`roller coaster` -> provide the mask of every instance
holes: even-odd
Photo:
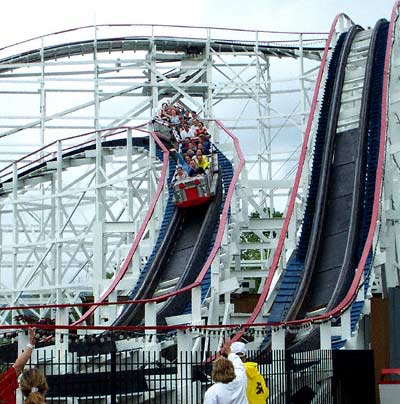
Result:
[[[327,349],[368,349],[374,341],[364,337],[375,296],[386,296],[390,301],[389,315],[395,318],[399,281],[398,244],[400,209],[397,188],[399,177],[397,126],[398,122],[399,4],[395,3],[390,21],[379,19],[373,28],[363,29],[344,14],[335,17],[329,33],[285,33],[193,27],[145,26],[102,26],[78,28],[18,43],[0,50],[0,95],[5,106],[0,119],[1,324],[4,340],[16,338],[23,347],[24,329],[34,323],[42,330],[43,350],[74,350],[69,341],[89,335],[105,339],[118,332],[117,348],[159,352],[178,345],[178,350],[217,351],[226,335],[236,340],[250,336],[248,347],[262,351],[286,349],[289,353]],[[178,191],[171,184],[176,166],[175,153],[154,119],[161,104],[166,100],[196,111],[206,123],[215,147],[212,178],[207,180],[213,196],[206,204],[180,209]],[[298,82],[270,77],[283,60],[301,69]],[[295,106],[274,101],[284,94],[297,97]],[[399,336],[393,319],[391,339]],[[244,300],[248,302],[245,310],[237,309]],[[392,342],[389,349],[394,356],[397,349]],[[205,187],[199,178],[195,184],[198,188]]]

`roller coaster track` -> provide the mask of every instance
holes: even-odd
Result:
[[[210,244],[210,248],[202,242],[196,244],[196,251],[210,252],[202,266],[202,270],[193,277],[190,273],[183,286],[171,293],[162,293],[157,297],[146,299],[146,294],[138,294],[136,300],[130,303],[145,303],[149,301],[163,301],[185,293],[195,287],[202,287],[202,298],[204,299],[209,286],[209,281],[204,284],[210,265],[218,251],[228,218],[229,208],[234,186],[244,162],[237,139],[222,126],[221,122],[215,122],[218,126],[232,137],[239,156],[239,164],[234,174],[228,160],[218,151],[217,155],[221,169],[224,198],[217,197],[216,204],[212,203],[209,210],[214,213],[203,223],[203,215],[200,216],[202,224],[200,234],[209,231],[208,226],[216,220],[216,216],[221,215],[216,231],[212,237],[214,241]],[[165,183],[167,172],[168,151],[156,135],[152,133],[153,137],[162,151],[164,164],[156,193],[141,227],[122,266],[107,289],[79,320],[71,325],[75,326],[81,324],[108,298],[125,274],[137,249],[153,213],[155,205],[160,196]],[[17,174],[20,181],[35,178],[39,181],[44,180],[48,163],[54,161],[53,152],[45,153],[49,145],[20,160],[20,168]],[[63,158],[69,158],[94,147],[93,139],[63,150]],[[5,167],[1,172],[3,192],[8,192],[7,184],[12,184],[13,173],[10,167]],[[106,141],[105,138],[102,143],[104,147],[112,145],[123,145],[124,139]],[[127,128],[112,129],[103,130],[108,133],[113,131],[112,135],[106,134],[106,138],[125,131]],[[41,157],[25,164],[22,162],[28,157],[38,154],[42,153]],[[192,266],[196,263],[198,267],[198,260],[194,255]],[[157,242],[154,253],[161,251]],[[142,139],[134,139],[135,144],[139,142],[143,143]],[[174,167],[171,163],[170,175]],[[167,203],[167,213],[170,208]],[[198,231],[192,232],[197,235]],[[82,135],[75,138],[80,139]],[[151,255],[150,264],[153,257]],[[164,219],[168,218],[166,214]]]
[[[43,61],[88,54],[95,52],[102,53],[148,50],[151,45],[159,46],[163,51],[176,53],[168,56],[169,61],[182,59],[178,52],[187,52],[193,54],[202,52],[208,44],[206,40],[200,38],[153,35],[151,36],[122,36],[111,38],[102,38],[64,43],[48,46],[43,49],[33,49],[0,59],[0,72],[3,73],[26,64],[39,63]],[[300,45],[297,41],[261,41],[257,44],[259,51],[269,56],[288,57],[297,57]],[[248,52],[254,50],[255,41],[212,39],[210,43],[210,47],[221,52],[227,51],[232,52]],[[108,28],[130,27],[135,30],[143,29],[147,25],[130,25],[103,25],[80,27],[55,33],[40,38],[43,38],[82,31],[89,28],[96,30],[103,27]],[[320,45],[321,39],[310,39],[304,38],[302,45],[302,50],[318,59],[322,49]],[[34,38],[19,43],[1,48],[0,50],[11,52],[14,47],[28,44],[38,38]],[[252,31],[235,29],[203,27],[203,29],[226,30],[246,33]],[[156,27],[194,28],[198,29],[202,27],[151,25],[152,30]],[[258,31],[262,33],[274,33],[267,31]]]
[[[325,313],[306,318],[296,319],[283,319],[275,321],[269,324],[274,326],[287,325],[294,327],[301,326],[306,323],[322,323],[330,321],[334,317],[338,317],[351,307],[362,284],[362,279],[367,262],[370,258],[370,253],[378,215],[378,209],[382,178],[383,157],[385,143],[386,123],[385,119],[386,109],[386,95],[388,79],[390,52],[390,46],[387,46],[386,51],[381,100],[381,120],[378,137],[379,151],[378,149],[375,181],[369,192],[373,193],[373,202],[368,226],[364,244],[360,249],[359,256],[354,276],[348,283],[345,293],[341,293],[340,299],[329,305]],[[257,306],[246,323],[242,326],[242,330],[254,324],[268,295],[274,277],[276,273],[286,235],[293,212],[295,200],[299,186],[312,124],[315,118],[316,106],[323,74],[325,69],[334,32],[339,16],[337,16],[332,26],[322,60],[307,126],[294,186],[289,203],[287,213],[267,279]],[[239,161],[232,178],[226,186],[226,198],[222,209],[222,213],[214,243],[208,256],[194,282],[178,290],[155,297],[143,299],[136,299],[130,303],[134,304],[157,303],[200,287],[206,278],[210,266],[220,247],[222,238],[229,214],[229,208],[234,188],[244,161],[237,139],[217,120],[217,125],[229,135],[233,140]],[[80,319],[71,326],[72,328],[83,323],[99,306],[109,304],[106,300],[123,277],[144,233],[146,227],[151,217],[156,202],[156,198],[151,204],[143,224],[121,268],[116,275],[111,285]],[[165,162],[168,156],[167,150],[160,144],[158,145],[164,152],[163,180],[167,175]],[[394,21],[394,11],[389,28],[387,43],[390,44]],[[158,198],[164,184],[161,180],[155,197]],[[64,305],[50,305],[56,307],[73,307],[72,303]],[[152,133],[153,138],[158,143],[156,134]],[[15,61],[4,61],[4,63],[19,63]],[[49,58],[54,57],[49,50]],[[239,338],[241,333],[238,333],[235,339]],[[16,309],[10,306],[9,310]]]
[[[325,150],[331,150],[327,157],[331,165],[327,172],[328,181],[322,185],[327,176],[321,172],[321,183],[318,190],[321,199],[316,199],[314,219],[308,248],[304,263],[305,268],[302,281],[291,311],[287,314],[286,319],[310,317],[312,312],[333,310],[346,294],[353,278],[353,271],[356,266],[366,239],[365,229],[369,229],[371,207],[369,201],[375,180],[376,156],[376,124],[369,119],[372,115],[375,119],[374,101],[380,99],[383,67],[383,57],[385,49],[387,23],[379,21],[371,35],[366,38],[366,34],[355,27],[350,30],[346,39],[353,35],[352,44],[355,44],[347,57],[346,70],[352,72],[352,64],[357,63],[361,73],[356,77],[344,78],[341,90],[343,108],[349,108],[343,93],[356,82],[364,81],[359,96],[360,101],[351,113],[355,114],[347,119],[340,118],[338,110],[334,133],[337,132],[332,143],[327,138]],[[317,332],[313,330],[314,340],[311,334],[307,338],[309,347],[318,346],[319,338]],[[353,124],[354,128],[343,130],[349,120],[359,120],[359,124]],[[359,55],[366,52],[364,42],[369,40],[368,55]],[[367,280],[371,262],[365,267],[365,277]],[[315,219],[321,215],[325,216],[323,225]],[[304,341],[295,345],[304,347]],[[337,104],[340,97],[335,97]]]
[[[397,5],[393,9],[390,25],[380,20],[376,25],[371,42],[363,51],[371,49],[367,59],[364,55],[365,87],[362,96],[356,96],[361,102],[359,117],[355,119],[359,124],[359,129],[364,132],[369,131],[368,145],[360,143],[359,164],[356,169],[360,170],[363,164],[368,168],[355,180],[353,209],[349,208],[351,215],[359,214],[363,217],[358,219],[352,216],[350,226],[348,233],[350,243],[343,252],[344,269],[331,285],[330,301],[323,312],[309,313],[307,317],[305,311],[296,319],[295,314],[301,310],[299,302],[303,301],[311,285],[317,293],[325,287],[310,274],[303,273],[303,264],[306,252],[310,259],[315,252],[312,248],[307,252],[311,241],[300,240],[298,250],[289,262],[281,283],[281,288],[274,302],[280,308],[274,312],[273,305],[269,325],[298,328],[307,325],[326,323],[341,316],[351,308],[352,330],[357,323],[363,302],[355,302],[359,291],[363,286],[367,287],[371,258],[372,241],[375,231],[378,216],[382,183],[386,128],[387,90],[391,44]],[[307,146],[315,113],[320,84],[326,63],[330,39],[328,41],[321,64],[295,182],[286,217],[266,283],[257,305],[246,325],[253,324],[270,290],[282,251],[285,235],[289,225],[300,180]],[[314,178],[316,184],[313,192],[311,183],[307,209],[324,209],[320,205],[321,201],[312,202],[317,190],[321,198],[326,197],[328,183],[321,187],[319,173]],[[302,236],[310,231],[311,224],[315,225],[313,237],[316,244],[321,246],[318,231],[326,228],[314,222],[314,212],[309,216],[306,210],[302,228]],[[317,348],[319,343],[313,326],[313,332],[298,342],[292,349]],[[315,141],[315,150],[314,160],[323,156],[318,153],[318,148],[326,154],[332,153],[333,144],[326,144],[317,137]],[[337,131],[338,112],[324,123],[333,126],[333,131]],[[346,341],[333,339],[334,346],[340,348]],[[332,103],[338,103],[343,90],[332,98]],[[368,162],[362,163],[363,156],[368,148]],[[303,282],[300,288],[296,282],[303,274]],[[332,33],[338,17],[333,23],[329,38],[332,38]],[[365,196],[363,201],[356,201],[360,194]],[[294,284],[288,286],[285,277]],[[325,106],[330,107],[330,96]],[[353,34],[346,34],[353,36],[358,28],[353,28]],[[330,246],[338,254],[336,246]],[[338,63],[342,71],[345,66]],[[314,161],[313,169],[319,165]],[[241,333],[233,339],[240,339]],[[328,180],[322,175],[321,181]],[[322,115],[324,105],[320,108]],[[341,47],[342,38],[338,43]],[[374,142],[376,148],[371,147]],[[354,258],[349,258],[352,253]],[[353,260],[351,265],[348,260]]]
[[[135,288],[130,292],[129,300],[139,300],[164,295],[174,290],[178,290],[192,283],[195,279],[199,270],[206,260],[209,245],[212,241],[217,225],[222,203],[226,194],[226,185],[223,190],[222,181],[219,182],[214,200],[209,204],[184,210],[176,208],[172,201],[172,190],[170,189],[169,196],[160,231],[152,252],[136,283]],[[157,312],[157,324],[165,324],[167,317],[180,315],[191,300],[189,294],[179,294],[167,300]],[[144,321],[145,304],[127,306],[114,322],[113,325],[131,325],[140,324]],[[230,163],[227,167],[222,164],[221,168],[216,174],[220,180],[221,176],[228,184],[232,175],[232,167]],[[224,157],[218,150],[214,156],[220,160]],[[172,173],[175,166],[171,161]]]
[[[13,191],[13,183],[18,177],[18,187],[41,183],[49,180],[49,176],[55,172],[56,155],[57,146],[61,140],[49,144],[27,155],[10,165],[3,168],[0,172],[0,194],[7,194]],[[96,148],[95,132],[90,132],[81,135],[64,138],[62,141],[73,142],[74,146],[68,146],[61,151],[62,165],[63,169],[83,164],[93,164],[94,160],[86,157],[85,153]],[[135,130],[143,134],[148,134],[150,133],[141,126],[133,128],[111,128],[98,132],[101,136],[101,145],[105,148],[110,148],[127,147],[127,138],[119,138],[122,134],[126,135],[127,131]],[[168,151],[155,135],[154,138],[158,145],[160,152],[159,157],[163,162],[159,185],[154,198],[149,208],[147,216],[150,219],[157,201],[160,196],[166,176],[168,165]],[[148,140],[141,138],[132,138],[132,146],[142,149],[148,147]],[[42,258],[42,261],[50,251],[51,245]],[[27,283],[28,284],[35,273],[33,272]],[[141,229],[140,236],[144,232],[145,226]],[[17,172],[12,168],[18,166]],[[120,273],[121,278],[125,272]],[[72,158],[73,164],[70,163]],[[119,279],[115,282],[118,283]]]
[[[182,233],[184,242],[187,242],[188,234],[192,234],[199,239],[195,244],[195,253],[189,261],[192,262],[190,270],[179,267],[178,270],[182,272],[175,291],[170,293],[159,293],[159,297],[146,293],[138,293],[132,292],[131,298],[136,297],[127,307],[139,307],[150,301],[174,301],[182,310],[188,303],[187,292],[196,287],[200,287],[203,301],[206,295],[210,284],[208,272],[210,265],[218,251],[228,218],[230,202],[235,182],[244,163],[243,156],[240,157],[239,166],[233,174],[231,165],[224,155],[218,151],[217,152],[222,180],[215,202],[211,203],[208,209],[209,213],[199,215],[194,229],[187,224],[182,227],[188,231],[180,229]],[[100,305],[107,304],[106,300],[124,276],[138,247],[154,211],[155,206],[160,196],[165,183],[167,173],[168,151],[155,134],[151,133],[162,153],[161,158],[164,162],[157,190],[148,210],[147,214],[130,249],[120,269],[107,289],[94,304],[90,306],[85,314],[71,326],[78,326],[91,316]],[[55,160],[53,152],[46,152],[51,145],[47,146],[19,160],[20,168],[17,174],[20,183],[26,180],[31,181],[33,177],[39,182],[45,180],[49,164]],[[162,232],[163,228],[167,228],[170,217],[171,202],[167,206],[160,234],[154,248],[154,255],[162,253],[165,247],[165,240],[172,241],[171,232]],[[62,154],[63,160],[80,155],[86,151],[94,148],[94,140],[92,139],[64,150]],[[126,128],[103,130],[107,133],[102,142],[102,147],[126,145],[126,139],[105,140],[125,132]],[[6,184],[12,184],[13,173],[10,166],[1,169],[2,191],[8,193],[10,188]],[[177,315],[177,309],[169,309],[164,307],[160,315],[164,313],[162,323],[165,323],[165,315]],[[151,254],[147,265],[153,265],[153,274],[157,269],[158,259],[154,260]],[[133,145],[145,146],[147,142],[140,138],[133,138]],[[24,159],[41,153],[40,158],[24,164]],[[138,286],[153,287],[154,283],[141,282],[143,277],[139,278]],[[115,326],[123,324],[128,325],[122,314],[122,318],[116,321]],[[241,152],[237,139],[233,137],[239,156]],[[204,258],[201,266],[198,255],[201,250]],[[223,126],[220,122],[216,122],[218,126],[232,136]],[[170,178],[174,170],[174,164],[170,164]],[[181,220],[171,220],[172,227]],[[71,138],[80,141],[84,135]],[[196,217],[189,218],[184,220],[196,221]],[[193,266],[199,267],[203,270],[193,270]],[[187,251],[183,262],[188,260]],[[205,233],[209,233],[209,237],[202,237]],[[60,308],[64,305],[54,305]],[[134,128],[142,131],[142,128]],[[70,304],[63,307],[71,307]]]

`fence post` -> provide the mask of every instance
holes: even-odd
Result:
[[[184,403],[187,404],[192,404],[193,395],[192,394],[192,376],[191,372],[192,352],[191,353],[192,345],[192,339],[191,334],[179,330],[177,333],[177,351],[178,355],[177,362],[177,403],[180,404]]]
[[[284,402],[286,402],[287,387],[286,364],[285,337],[286,331],[284,327],[278,327],[272,327],[271,346],[272,344],[272,365],[274,369],[273,373],[277,376],[277,380],[274,380],[273,385],[271,391],[276,398],[278,403],[282,402],[280,397],[284,397]]]
[[[110,360],[111,368],[111,373],[110,377],[111,385],[111,399],[110,404],[115,404],[117,403],[116,399],[117,391],[117,385],[116,387],[117,382],[117,378],[116,359],[116,350],[114,349],[112,350],[111,351],[111,362]]]

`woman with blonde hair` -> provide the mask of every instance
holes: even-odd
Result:
[[[224,345],[224,352],[229,356],[226,358],[221,356],[214,361],[211,375],[214,383],[205,393],[204,404],[249,404],[246,395],[247,379],[244,365],[239,357],[231,351],[231,343],[229,342]]]
[[[36,368],[31,368],[24,371],[21,377],[20,384],[20,388],[22,393],[24,397],[24,404],[45,404],[45,395],[48,389],[48,387],[45,376]]]
[[[33,351],[35,346],[35,328],[28,328],[28,336],[29,342],[24,350],[20,353],[15,362],[9,369],[4,372],[0,374],[0,404],[16,404],[16,395],[15,393],[19,386],[17,378],[18,378],[19,374],[23,371],[24,367],[31,357]]]

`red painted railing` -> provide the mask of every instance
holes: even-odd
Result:
[[[200,286],[221,245],[223,235],[228,217],[228,213],[235,186],[244,163],[244,157],[240,147],[238,139],[228,130],[224,127],[220,121],[215,121],[218,126],[228,134],[233,140],[236,152],[239,158],[239,162],[236,168],[228,190],[220,220],[214,245],[207,259],[194,283],[180,289],[154,298],[131,300],[129,304],[147,303],[154,302],[161,302],[169,298],[179,294],[184,293],[196,287]],[[150,208],[143,223],[139,232],[120,271],[108,289],[97,302],[93,303],[92,307],[76,322],[73,325],[79,324],[95,311],[99,304],[104,302],[106,298],[110,295],[126,272],[139,244],[140,239],[150,220],[154,207]]]
[[[395,20],[400,2],[397,2],[393,8],[390,22],[385,59],[383,87],[381,109],[381,124],[379,154],[377,166],[374,196],[373,208],[368,236],[364,246],[360,260],[358,264],[352,284],[345,298],[333,309],[323,314],[305,319],[288,321],[283,323],[274,323],[274,325],[287,325],[298,326],[307,323],[314,323],[330,321],[331,318],[339,316],[348,309],[357,296],[365,265],[367,259],[371,248],[378,218],[382,180],[387,123],[387,97],[389,77],[390,62],[392,38]],[[281,254],[286,234],[294,207],[295,200],[300,180],[312,123],[315,113],[318,94],[322,76],[326,63],[328,51],[333,34],[340,15],[338,15],[333,22],[326,47],[321,64],[318,76],[312,104],[306,130],[297,173],[293,189],[288,207],[288,211],[279,239],[277,248],[274,255],[272,265],[262,293],[258,302],[254,310],[249,319],[242,328],[255,324],[253,323],[262,308],[269,291]],[[236,341],[240,336],[239,334],[235,338]]]
[[[278,325],[283,323],[254,323],[267,297],[281,256],[286,235],[293,212],[295,203],[295,199],[298,191],[312,126],[315,115],[322,78],[325,69],[329,51],[339,18],[346,15],[341,14],[335,17],[329,35],[326,47],[324,51],[316,83],[298,166],[293,188],[289,202],[286,217],[278,241],[269,273],[259,300],[253,312],[247,322],[243,324],[196,326],[198,329],[218,328],[235,329],[239,326],[243,330],[252,326],[257,327],[269,325]],[[332,316],[338,316],[349,307],[357,294],[367,257],[371,247],[379,211],[380,194],[382,179],[384,152],[386,132],[387,91],[389,74],[391,45],[394,23],[399,3],[396,3],[393,9],[389,30],[384,71],[384,87],[382,97],[382,116],[380,142],[379,157],[377,168],[373,209],[368,237],[350,290],[342,302],[333,310],[322,315],[302,320],[293,320],[284,324],[298,325],[308,322],[320,322],[329,321]],[[163,301],[177,294],[186,292],[200,285],[221,244],[222,237],[226,223],[229,206],[237,179],[244,164],[244,158],[237,138],[218,121],[216,121],[217,125],[233,139],[239,159],[239,163],[229,188],[214,246],[207,260],[194,283],[180,290],[156,298],[136,300],[125,302],[104,302],[105,298],[100,301],[94,303],[17,306],[0,309],[9,310],[50,307],[54,308],[75,307],[90,307],[90,315],[100,305],[132,304]],[[152,327],[130,326],[123,327],[97,326],[78,326],[87,316],[72,325],[48,325],[40,327],[47,329],[73,329],[114,330],[151,329],[163,330],[178,329],[189,329],[193,326],[156,326]],[[0,326],[0,329],[28,328],[27,324],[18,326]],[[133,246],[125,262],[129,265],[129,261],[135,253]],[[114,288],[124,274],[121,272],[113,282]],[[239,332],[234,339],[241,337]],[[138,241],[135,245],[137,249]]]
[[[0,183],[10,180],[13,173],[13,167],[16,163],[18,167],[18,172],[22,172],[24,169],[27,170],[31,167],[33,168],[39,165],[39,164],[48,162],[55,158],[56,149],[51,151],[51,148],[56,146],[59,141],[64,142],[77,139],[81,139],[85,137],[89,137],[89,139],[83,142],[78,143],[62,149],[63,153],[78,149],[94,143],[96,141],[93,137],[97,133],[108,133],[102,136],[102,140],[105,140],[113,136],[115,136],[128,130],[129,129],[143,131],[147,133],[149,132],[143,129],[145,126],[144,124],[134,127],[121,127],[104,129],[67,137],[53,141],[39,148],[7,165],[0,169]]]
[[[76,321],[71,325],[77,325],[81,323],[94,313],[98,306],[97,303],[101,303],[105,301],[114,290],[129,269],[129,266],[143,236],[154,211],[158,201],[164,188],[167,174],[169,154],[168,150],[154,132],[149,132],[151,136],[156,142],[163,152],[163,164],[160,179],[154,196],[144,220],[126,257],[120,269],[105,292],[103,292],[98,301],[94,304]]]
[[[298,167],[288,205],[286,215],[271,265],[264,287],[255,308],[249,318],[244,325],[243,329],[253,324],[261,310],[270,290],[272,282],[278,267],[290,222],[292,218],[303,169],[306,157],[308,145],[311,133],[312,126],[317,110],[318,99],[320,92],[322,79],[327,63],[329,51],[332,45],[338,22],[344,15],[340,14],[335,17],[331,27],[323,54],[315,86],[312,102],[305,132],[303,144],[300,155]],[[240,335],[235,338],[239,339]]]
[[[1,308],[0,311],[6,311],[22,309],[57,308],[80,307],[89,307],[86,313],[69,327],[76,327],[88,318],[99,306],[114,305],[122,305],[155,302],[161,302],[171,297],[188,291],[196,287],[200,286],[221,245],[222,239],[228,218],[228,214],[234,190],[240,174],[245,162],[243,154],[240,147],[239,140],[219,121],[215,121],[216,125],[228,135],[233,141],[236,153],[239,161],[228,189],[214,245],[207,260],[196,279],[193,283],[179,290],[154,298],[133,300],[122,302],[107,302],[106,300],[116,287],[125,274],[138,247],[145,230],[150,220],[156,204],[164,186],[166,175],[168,156],[168,151],[165,147],[159,140],[155,133],[151,133],[151,135],[162,149],[164,154],[164,163],[160,179],[157,190],[146,216],[122,266],[110,285],[97,301],[93,303],[61,304],[21,306],[14,306]],[[64,326],[48,325],[46,328],[54,329],[65,328]],[[16,328],[22,328],[19,326],[6,326],[7,329]],[[107,327],[100,327],[100,329],[115,329]],[[80,326],[84,328],[87,326]]]
[[[336,317],[346,310],[356,298],[361,282],[366,261],[370,252],[378,219],[381,192],[383,176],[383,169],[387,128],[387,105],[389,80],[390,60],[392,48],[392,42],[395,20],[397,16],[397,12],[400,2],[397,2],[393,8],[388,33],[387,44],[385,57],[381,109],[381,123],[378,160],[376,174],[373,208],[371,218],[370,226],[368,234],[359,263],[358,263],[354,278],[350,288],[347,294],[341,303],[337,307],[323,315],[314,317],[308,320],[318,322],[325,321],[332,317]],[[297,321],[292,323],[297,325]]]

